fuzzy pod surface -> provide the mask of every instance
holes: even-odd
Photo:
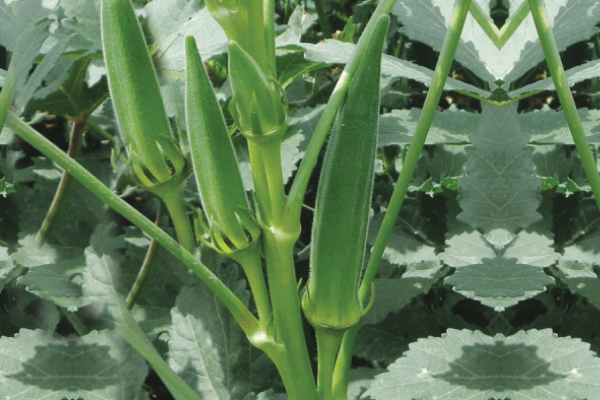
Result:
[[[389,23],[389,17],[385,16],[380,18],[348,91],[346,100],[339,111],[333,126],[322,169],[317,195],[312,234],[312,245],[310,259],[310,275],[302,296],[302,307],[308,321],[315,326],[332,329],[346,329],[359,323],[363,308],[358,293],[364,258],[369,211],[370,207],[378,129],[380,64],[382,49]]]
[[[196,40],[189,35],[186,39],[187,67],[186,72],[186,114],[188,134],[191,148],[192,163],[205,212],[210,225],[212,242],[218,250],[225,253],[232,253],[244,248],[260,235],[260,228],[250,212],[233,147],[222,112],[196,46]]]
[[[111,96],[121,131],[127,146],[130,166],[137,178],[143,186],[150,187],[164,183],[185,169],[185,159],[180,148],[173,139],[158,84],[157,78],[142,31],[130,1],[126,0],[101,0],[101,21],[103,50]]]

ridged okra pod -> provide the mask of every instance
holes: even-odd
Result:
[[[223,253],[233,253],[245,248],[260,235],[260,228],[250,211],[231,140],[219,105],[197,49],[195,39],[190,35],[186,40],[187,65],[186,76],[186,110],[187,126],[191,149],[192,163],[200,192],[203,207],[209,223],[211,238],[216,249]]]
[[[186,160],[178,144],[173,139],[159,88],[156,74],[149,55],[143,34],[132,6],[129,0],[103,0],[101,4],[101,18],[103,53],[106,65],[111,96],[119,125],[127,147],[129,167],[133,172],[140,186],[157,195],[164,201],[171,215],[180,243],[189,251],[193,251],[196,245],[192,232],[181,185],[187,175]]]
[[[382,49],[390,18],[386,16],[380,19],[347,93],[347,97],[335,120],[323,164],[317,196],[313,226],[310,262],[310,275],[302,296],[302,307],[307,320],[316,328],[343,330],[358,324],[365,305],[360,302],[358,292],[365,251],[368,220],[371,199],[378,128],[380,63]]]
[[[181,182],[185,164],[185,159],[178,144],[173,140],[160,92],[155,71],[148,53],[146,43],[132,6],[129,0],[102,0],[101,18],[103,49],[111,95],[117,117],[128,151],[129,164],[140,184],[145,187],[151,188],[176,178]]]

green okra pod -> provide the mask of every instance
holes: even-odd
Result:
[[[261,69],[258,63],[235,41],[231,41],[229,47],[229,74],[234,95],[230,105],[232,114],[241,132],[248,138],[252,140],[259,140],[263,138],[282,137],[286,129],[287,113],[287,106],[284,93],[279,83],[274,79],[268,77]]]
[[[350,85],[346,99],[336,118],[326,152],[317,193],[310,259],[310,275],[302,296],[302,307],[308,321],[316,327],[337,330],[346,329],[358,323],[365,307],[360,301],[358,292],[365,251],[367,229],[373,179],[379,109],[379,86],[381,54],[389,23],[389,17],[385,16],[379,19],[367,50],[362,58],[354,79]]]
[[[190,143],[193,168],[195,172],[204,210],[210,226],[210,233],[214,247],[222,253],[233,253],[246,247],[260,235],[260,228],[250,211],[231,140],[219,105],[197,49],[195,39],[189,35],[186,39],[187,64],[186,75],[186,110],[187,126]]]
[[[185,167],[185,159],[178,144],[172,138],[170,127],[160,92],[155,71],[147,49],[143,34],[132,6],[129,0],[103,0],[101,8],[101,20],[103,49],[111,95],[118,121],[127,147],[130,166],[141,185],[150,188],[179,176],[179,183],[183,178]]]
[[[102,44],[111,96],[119,125],[127,147],[129,166],[141,186],[157,195],[165,202],[173,221],[180,243],[189,251],[193,251],[196,244],[193,236],[181,185],[187,175],[186,160],[179,146],[172,137],[169,122],[164,108],[155,70],[149,55],[142,31],[138,22],[130,0],[102,0],[101,11]]]

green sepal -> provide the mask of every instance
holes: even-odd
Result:
[[[192,165],[195,173],[204,211],[207,217],[210,235],[214,248],[221,253],[230,254],[242,249],[259,237],[261,230],[259,225],[250,211],[234,151],[221,109],[197,49],[195,39],[189,35],[186,39],[187,64],[186,77],[186,112],[188,135],[190,143]]]
[[[236,229],[230,229],[226,232],[216,224],[211,223],[210,234],[213,246],[220,254],[230,255],[246,248],[260,237],[261,231],[259,224],[251,213],[247,210],[239,210],[241,211],[233,213],[238,220],[238,225]]]
[[[287,114],[288,110],[285,94],[278,81],[267,77],[255,60],[234,41],[231,41],[229,47],[229,74],[234,95],[230,105],[230,112],[243,135],[252,140],[261,140],[261,137],[276,137],[281,138],[286,128]]]
[[[379,89],[381,53],[389,24],[389,17],[385,16],[379,19],[364,54],[357,55],[361,60],[354,79],[350,84],[346,99],[335,120],[323,163],[317,195],[312,234],[309,278],[302,294],[301,304],[307,320],[315,327],[344,330],[358,324],[367,305],[362,305],[359,296],[360,277],[364,261],[368,220],[373,182],[379,112]]]

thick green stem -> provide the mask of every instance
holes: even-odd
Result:
[[[258,312],[259,319],[265,328],[268,325],[272,316],[272,311],[268,291],[266,285],[260,253],[259,242],[255,240],[246,248],[236,253],[231,254],[230,257],[238,262],[242,267],[248,280],[256,307]]]
[[[71,176],[67,171],[63,171],[60,181],[49,209],[37,235],[37,241],[40,245],[44,244],[48,237],[66,203],[71,186],[72,180]],[[73,119],[72,131],[67,152],[68,156],[74,157],[79,145],[79,140],[83,134],[87,119],[87,114]]]
[[[23,139],[41,152],[69,173],[84,186],[98,197],[104,203],[128,219],[135,225],[154,239],[162,246],[169,251],[204,282],[227,308],[249,338],[259,335],[262,331],[259,322],[240,299],[212,272],[165,232],[114,193],[93,175],[78,163],[53,144],[41,134],[22,121],[14,113],[9,113],[7,120],[7,126]]]
[[[367,304],[371,295],[371,288],[386,246],[392,231],[424,146],[426,138],[432,123],[458,45],[471,0],[457,0],[452,13],[448,30],[437,63],[434,76],[429,90],[412,140],[391,198],[364,274],[359,293],[361,302]],[[342,382],[335,382],[336,392],[340,393],[347,389],[350,367],[349,363],[351,358],[346,355],[352,352],[345,346],[354,346],[357,330],[351,330],[347,333],[349,337],[343,341],[341,354],[347,354],[340,360],[340,365],[336,366],[336,377]]]
[[[343,397],[333,397],[333,376],[336,359],[344,334],[344,330],[336,330],[315,326],[315,331],[317,344],[318,358],[317,391],[321,400],[338,399],[347,399],[347,394],[344,394]]]
[[[261,216],[261,221],[266,225],[271,225],[276,221],[280,221],[285,203],[285,196],[281,163],[280,141],[274,140],[264,143],[255,143],[250,140],[248,143],[256,195],[260,206]]]
[[[552,31],[550,20],[543,0],[528,0],[538,33],[547,64],[555,85],[560,102],[563,109],[566,120],[570,130],[585,173],[588,180],[598,207],[600,210],[600,178],[597,165],[587,140],[564,70],[558,49]]]
[[[352,358],[357,338],[361,326],[360,324],[348,329],[344,335],[340,348],[333,373],[333,385],[332,394],[334,399],[343,399],[347,398],[348,387],[350,379],[350,374]]]
[[[165,204],[171,216],[177,235],[179,241],[183,247],[189,252],[194,252],[196,247],[195,238],[191,226],[190,220],[187,211],[186,203],[184,197],[182,185],[178,185],[180,186],[169,191],[160,191],[161,197]]]
[[[274,331],[274,340],[283,346],[283,350],[276,357],[272,357],[282,377],[288,396],[292,400],[314,400],[318,399],[314,380],[303,331],[299,297],[297,293],[297,284],[295,273],[293,255],[293,248],[300,230],[294,234],[279,230],[274,225],[264,230],[264,248],[271,301],[273,309]]]

